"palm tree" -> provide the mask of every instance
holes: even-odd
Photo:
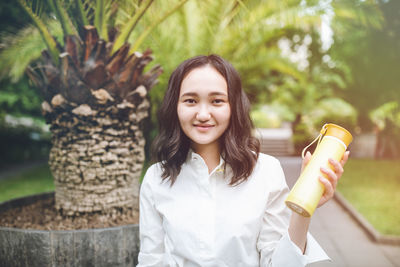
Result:
[[[201,54],[217,53],[231,62],[239,70],[245,89],[253,103],[266,99],[259,96],[268,94],[273,83],[273,73],[280,73],[298,80],[304,79],[305,75],[297,69],[296,65],[283,57],[277,44],[280,38],[300,32],[305,32],[320,25],[320,13],[304,14],[305,7],[300,5],[301,0],[289,0],[283,1],[271,0],[222,1],[204,0],[192,0],[161,25],[156,28],[144,43],[150,45],[156,55],[163,55],[159,60],[168,75],[176,67],[176,63],[189,57]],[[154,90],[150,92],[152,103],[157,103],[161,102],[167,81],[167,75],[163,75]],[[174,35],[167,29],[173,29]]]
[[[142,31],[133,43],[127,41],[142,17],[154,2],[153,0],[133,1],[72,1],[50,0],[46,2],[50,7],[53,14],[47,18],[43,11],[43,2],[36,1],[34,6],[23,0],[19,0],[20,5],[29,15],[38,31],[46,48],[39,59],[30,64],[26,71],[32,82],[41,89],[43,96],[42,111],[52,133],[52,146],[49,157],[49,165],[54,178],[55,188],[55,204],[60,213],[67,216],[95,212],[110,216],[125,212],[138,205],[139,180],[144,161],[144,150],[143,123],[149,112],[150,105],[148,92],[155,84],[162,71],[161,67],[156,65],[145,73],[144,68],[154,59],[150,50],[140,53],[137,49],[152,29],[181,7],[187,0],[175,1],[163,15],[157,17]],[[58,29],[51,34],[48,26]]]
[[[311,73],[311,66],[304,70],[300,70],[296,64],[284,57],[278,44],[283,37],[291,41],[295,35],[301,39],[308,34],[312,37],[312,45],[321,48],[319,31],[322,23],[322,16],[331,10],[327,10],[326,5],[330,6],[335,12],[334,19],[343,18],[359,25],[369,23],[375,24],[379,17],[376,12],[376,5],[370,1],[351,0],[347,1],[330,1],[271,0],[222,1],[204,0],[194,0],[188,2],[184,7],[174,14],[164,23],[155,29],[145,43],[151,46],[156,55],[162,55],[160,61],[167,74],[174,69],[176,63],[188,57],[200,54],[217,53],[230,61],[239,71],[245,89],[253,103],[270,102],[278,97],[278,104],[286,107],[293,112],[293,121],[297,114],[301,116],[309,112],[314,105],[324,96],[330,96],[337,83],[342,87],[346,86],[347,79],[337,63],[337,68],[328,68],[321,72]],[[161,101],[168,75],[162,75],[160,81],[150,93],[153,104]],[[320,61],[329,51],[315,55],[312,50],[314,58],[318,56]],[[322,79],[333,79],[325,82],[324,88],[320,87]],[[174,35],[167,29],[173,29]]]

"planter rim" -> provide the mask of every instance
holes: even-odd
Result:
[[[54,232],[61,233],[84,232],[91,231],[98,232],[115,230],[119,228],[128,228],[135,227],[133,228],[139,227],[139,224],[125,224],[127,225],[122,225],[110,227],[102,228],[91,228],[71,230],[48,230],[32,229],[30,228],[26,229],[7,227],[0,226],[0,230],[5,230],[19,232],[32,232],[43,233]],[[46,192],[30,195],[9,200],[0,203],[0,213],[3,206],[7,210],[7,207],[14,203],[17,203],[22,201],[26,201],[45,198],[48,198],[54,195],[54,190],[50,192]]]

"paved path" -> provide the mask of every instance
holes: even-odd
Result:
[[[381,245],[371,241],[367,235],[341,206],[334,200],[328,202],[314,213],[310,227],[310,231],[331,258],[333,262],[323,262],[309,265],[315,267],[395,267],[400,267],[400,246]],[[286,176],[289,187],[292,187],[299,174],[301,166],[301,158],[291,157],[283,157],[278,159],[280,160]]]

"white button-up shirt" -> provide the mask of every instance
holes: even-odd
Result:
[[[183,165],[175,183],[171,188],[169,180],[162,182],[161,176],[162,172],[160,164],[152,165],[148,170],[142,183],[140,195],[140,241],[139,266],[199,266],[203,267],[246,266],[303,266],[312,262],[330,259],[325,253],[312,236],[308,233],[305,254],[290,240],[288,230],[290,211],[283,202],[289,191],[279,161],[273,157],[260,153],[256,166],[248,180],[236,186],[229,186],[230,167],[224,174],[222,157],[219,165],[210,174],[204,160],[199,155],[190,150],[187,160]]]

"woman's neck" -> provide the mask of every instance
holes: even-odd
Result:
[[[199,154],[202,157],[206,164],[208,168],[209,173],[210,173],[219,165],[220,161],[220,151],[219,144],[215,144],[203,145],[193,144],[192,147],[195,153]]]

